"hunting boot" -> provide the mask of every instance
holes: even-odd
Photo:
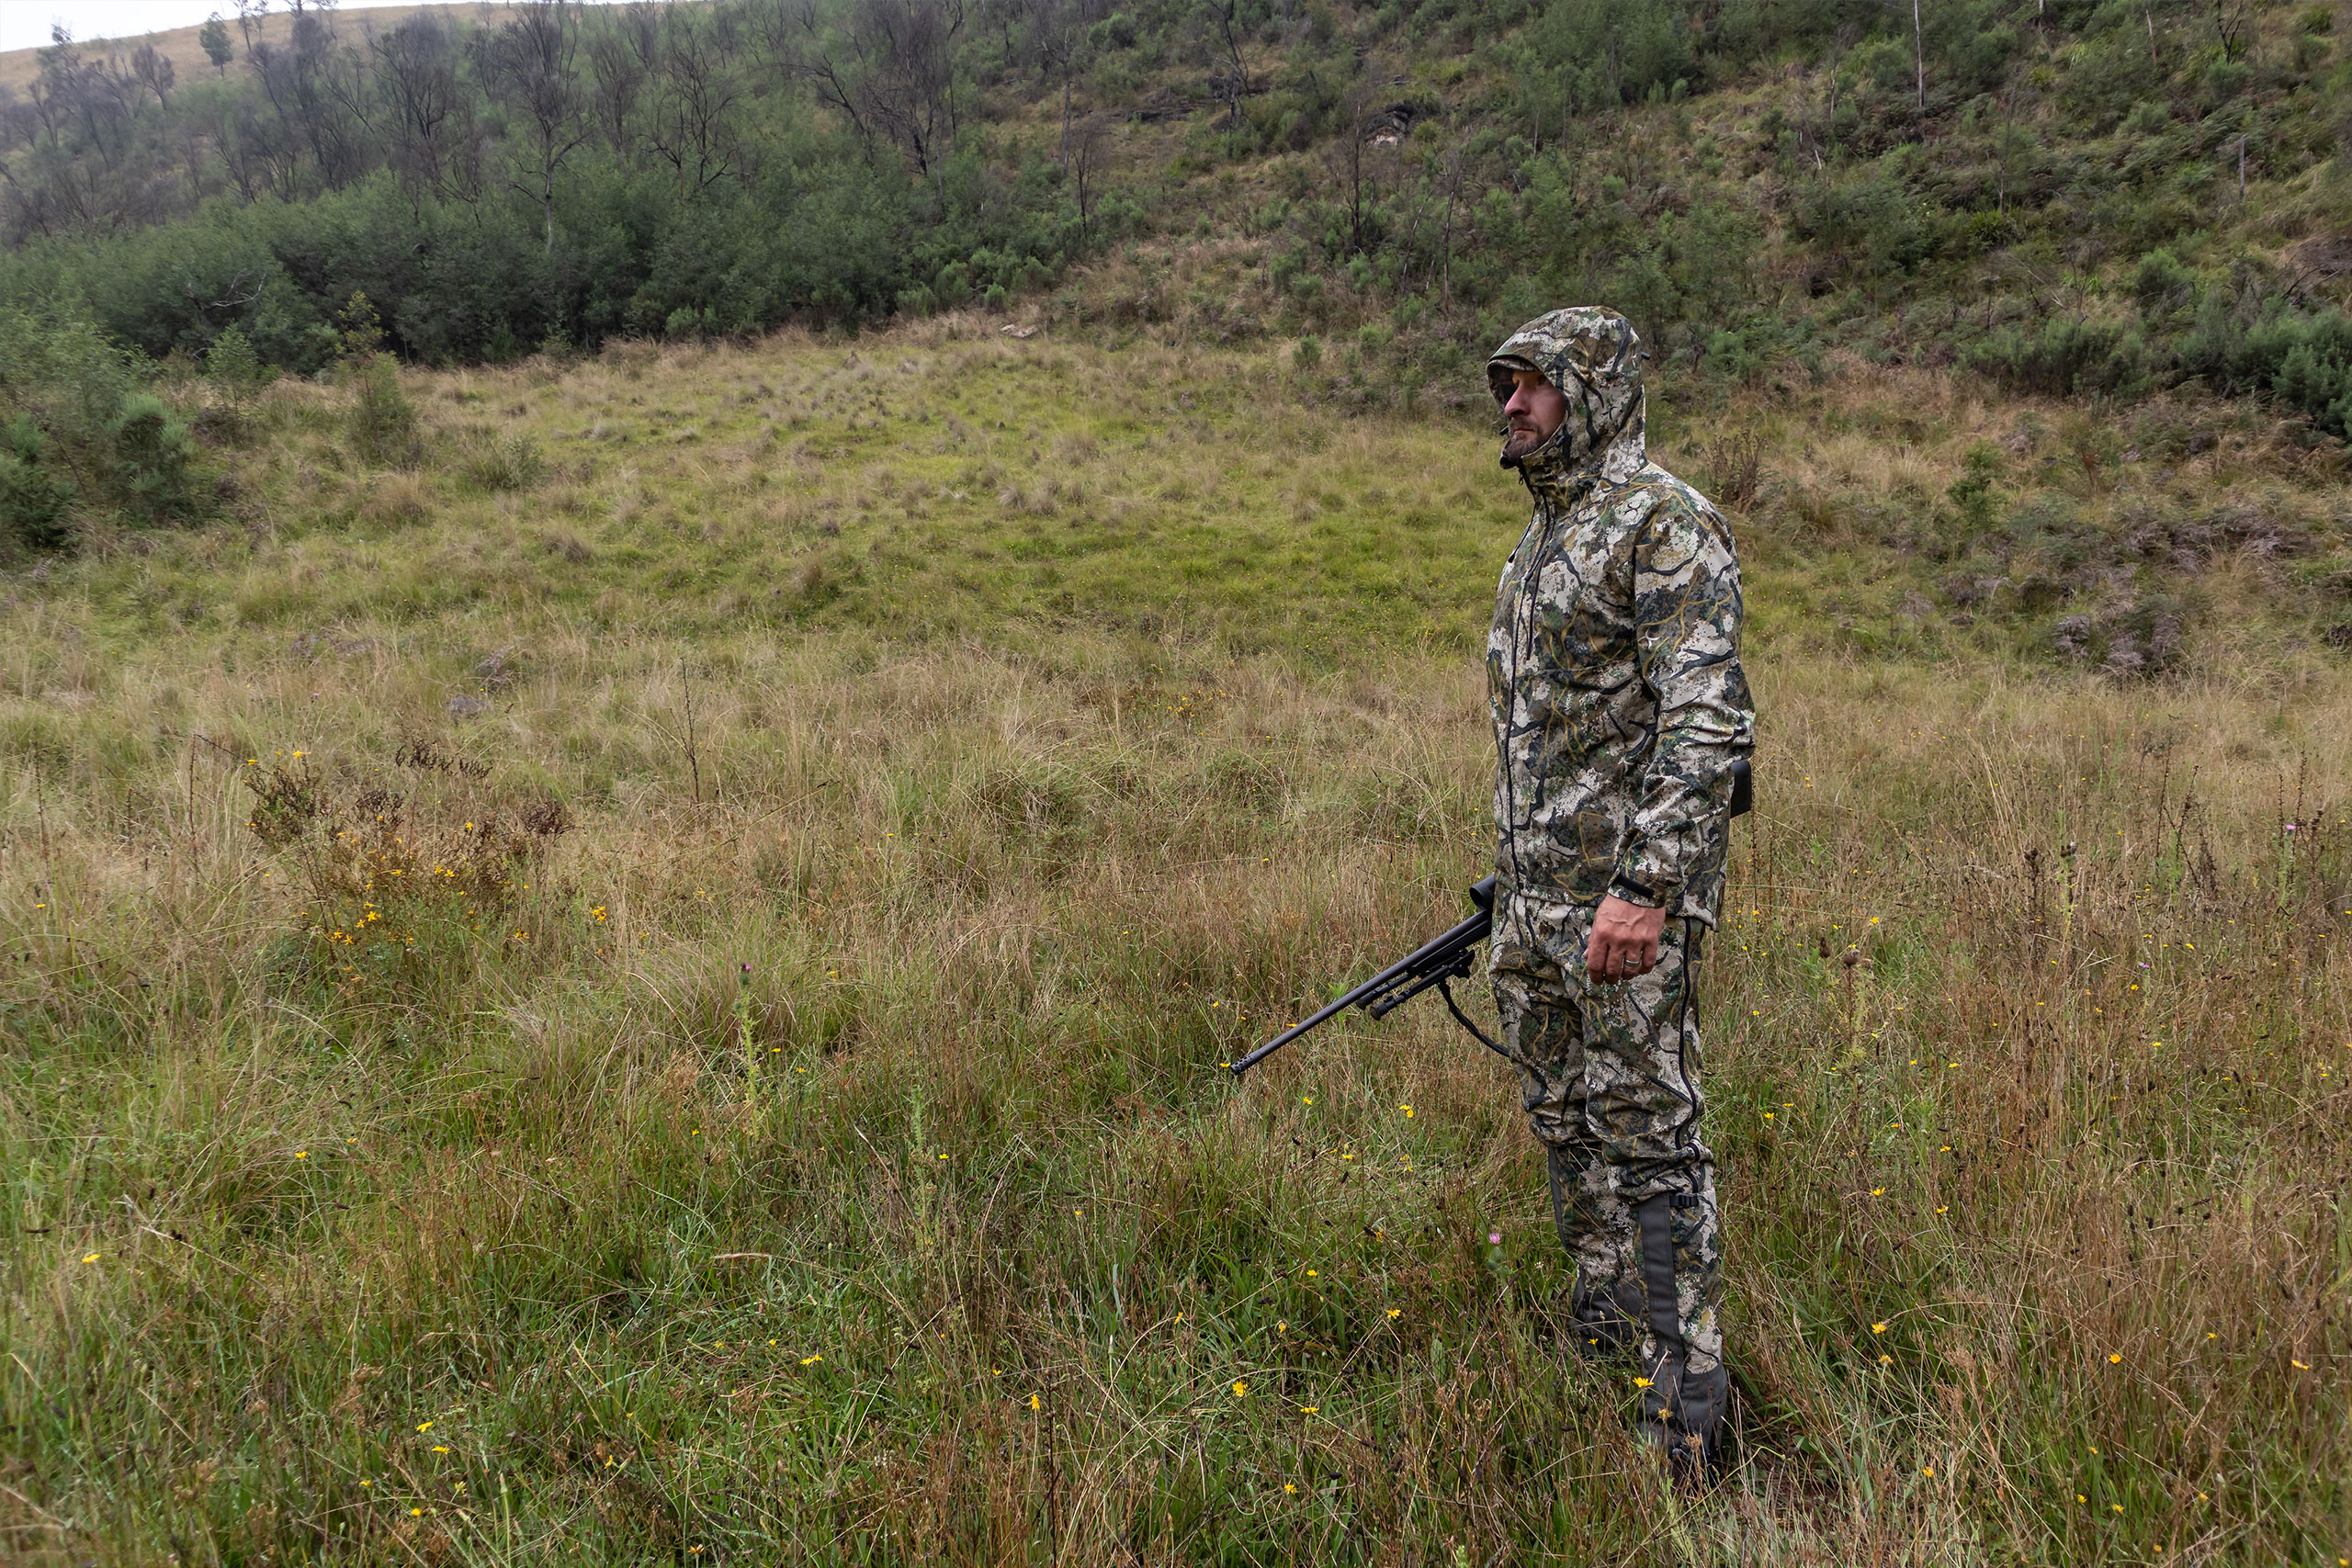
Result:
[[[1626,1354],[1639,1347],[1646,1303],[1640,1281],[1603,1271],[1596,1254],[1605,1249],[1606,1236],[1583,1196],[1580,1159],[1574,1150],[1547,1149],[1547,1163],[1555,1228],[1577,1271],[1569,1302],[1573,1349],[1589,1359]]]
[[[1638,1429],[1645,1443],[1666,1455],[1678,1480],[1702,1485],[1713,1480],[1720,1460],[1720,1429],[1728,1397],[1728,1379],[1714,1313],[1721,1269],[1715,1258],[1711,1182],[1704,1193],[1660,1193],[1635,1207],[1648,1331]]]

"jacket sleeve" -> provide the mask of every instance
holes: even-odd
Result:
[[[1623,839],[1611,890],[1615,897],[1645,906],[1673,908],[1687,883],[1705,867],[1727,831],[1733,761],[1754,747],[1754,708],[1739,658],[1742,599],[1737,560],[1724,524],[1680,496],[1669,496],[1653,512],[1637,535],[1634,564],[1634,630],[1642,678],[1656,702],[1657,728],[1642,784],[1641,797]]]

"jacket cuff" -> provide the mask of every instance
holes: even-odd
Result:
[[[1609,890],[1609,896],[1637,906],[1655,908],[1665,908],[1670,902],[1672,889],[1656,886],[1621,870],[1613,878]]]

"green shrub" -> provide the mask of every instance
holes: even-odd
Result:
[[[230,401],[232,410],[242,411],[243,406],[277,378],[277,368],[263,362],[248,336],[233,323],[216,338],[205,355],[206,375]]]
[[[2310,416],[2321,427],[2338,435],[2352,434],[2352,332],[2346,319],[2337,314],[2332,321],[2312,322],[2280,331],[2275,341],[2286,344],[2270,378],[2270,390],[2281,400]],[[2266,348],[2275,340],[2265,339]]]
[[[354,366],[349,373],[355,398],[348,416],[348,429],[353,449],[363,461],[384,467],[410,467],[422,459],[422,445],[416,412],[400,385],[396,366],[388,355],[375,355]]]
[[[423,457],[416,412],[400,386],[396,365],[383,346],[386,334],[366,293],[354,291],[337,315],[340,356],[344,374],[355,395],[348,415],[348,431],[354,451],[364,462],[390,467],[411,467]]]
[[[65,542],[67,512],[74,493],[69,479],[43,462],[49,445],[31,420],[19,415],[0,427],[0,535],[33,547],[53,547]]]
[[[127,396],[108,428],[112,446],[109,478],[131,514],[151,522],[187,522],[199,513],[195,446],[186,424],[175,417],[158,397],[141,390]]]
[[[2299,310],[2276,299],[2267,301],[2251,321],[2232,307],[2223,290],[2208,291],[2178,348],[2179,367],[2188,375],[2201,378],[2211,389],[2229,395],[2267,394],[2335,435],[2352,435],[2352,317],[2333,307],[2318,310]]]
[[[1978,442],[1963,455],[1963,477],[1948,487],[1947,496],[1960,511],[1963,525],[1970,535],[1981,533],[1992,526],[1997,507],[1996,488],[2002,467],[1999,452],[1985,443]]]
[[[141,525],[186,522],[201,515],[207,485],[198,453],[185,423],[146,388],[153,367],[112,343],[93,324],[71,313],[0,308],[0,535],[19,545],[49,549],[67,542],[76,515],[105,514]]]
[[[530,436],[517,433],[487,441],[467,460],[464,471],[468,480],[486,491],[496,492],[526,490],[539,483],[546,474],[546,462],[538,446]]]
[[[2179,262],[2170,249],[2159,248],[2143,256],[2133,276],[2132,292],[2143,310],[2154,311],[2168,309],[2193,299],[2196,288],[2196,275]]]
[[[2001,327],[1972,347],[1965,360],[1969,367],[2015,390],[2061,396],[2081,389],[2105,388],[2111,380],[2111,363],[2124,334],[2120,325],[2070,317],[2049,321],[2037,331],[2013,326]]]

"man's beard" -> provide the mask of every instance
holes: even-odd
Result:
[[[1550,437],[1532,429],[1512,428],[1507,431],[1500,457],[1505,466],[1514,466],[1541,447]]]

